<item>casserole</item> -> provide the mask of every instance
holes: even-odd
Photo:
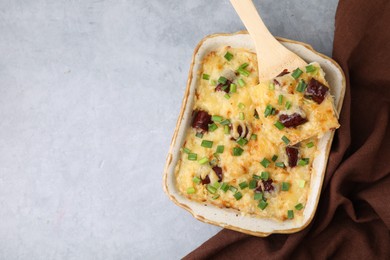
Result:
[[[249,35],[245,32],[240,32],[233,34],[219,34],[211,35],[203,39],[198,45],[195,50],[191,66],[185,94],[183,101],[182,107],[172,141],[164,172],[163,184],[165,192],[174,203],[190,212],[194,217],[204,222],[216,225],[249,234],[260,236],[266,236],[273,233],[290,233],[299,231],[309,224],[314,215],[317,204],[326,167],[327,160],[333,136],[332,130],[327,132],[319,139],[318,146],[318,153],[313,162],[313,169],[307,202],[303,211],[303,218],[293,221],[278,221],[273,219],[261,218],[251,215],[246,215],[240,214],[237,210],[217,207],[206,202],[202,203],[190,200],[180,193],[175,183],[175,167],[180,157],[180,150],[183,145],[187,130],[191,125],[192,117],[193,119],[192,110],[194,103],[195,88],[199,83],[198,73],[203,59],[208,53],[224,46],[230,46],[234,48],[244,48],[254,52],[254,46]],[[320,64],[326,75],[326,79],[331,87],[331,93],[334,98],[335,108],[339,112],[341,108],[345,90],[345,82],[344,75],[337,63],[325,56],[314,51],[309,45],[280,38],[279,39],[284,45],[308,62],[316,62]]]

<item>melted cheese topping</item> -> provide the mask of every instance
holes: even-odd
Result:
[[[283,92],[288,100],[294,101],[292,111],[298,106],[302,106],[305,101],[293,94],[284,93],[282,88],[272,93],[267,91],[264,84],[258,86],[257,61],[255,54],[244,49],[236,49],[229,47],[225,47],[211,53],[204,58],[202,67],[198,75],[198,82],[193,109],[206,111],[210,115],[220,116],[231,121],[231,129],[227,134],[221,122],[214,122],[218,126],[217,130],[205,132],[202,138],[196,136],[196,130],[191,127],[187,130],[186,137],[180,158],[175,169],[177,187],[182,194],[190,199],[202,202],[206,201],[220,207],[233,208],[244,214],[252,214],[260,217],[287,220],[287,210],[293,210],[295,219],[302,218],[303,210],[298,210],[294,207],[300,203],[304,206],[306,204],[312,170],[312,163],[316,155],[318,137],[306,138],[295,146],[299,148],[298,159],[304,158],[308,161],[307,165],[292,167],[288,167],[288,158],[285,150],[286,146],[281,144],[278,129],[268,127],[265,118],[261,116],[264,112],[263,106],[275,98],[277,103],[278,93]],[[263,210],[259,206],[260,201],[254,198],[256,192],[253,187],[245,187],[241,189],[239,184],[254,182],[254,175],[261,176],[262,172],[268,172],[274,188],[271,192],[263,192],[263,201],[268,204]],[[237,91],[226,96],[225,91],[215,91],[215,83],[221,75],[237,85]],[[235,141],[239,134],[237,130],[238,125],[249,130],[245,132],[248,143],[242,146]],[[218,177],[212,168],[215,164],[222,169],[223,175],[222,182],[218,182]],[[250,72],[249,76],[241,75],[236,70],[244,63],[250,64],[244,69]],[[316,111],[305,111],[309,118],[320,118]],[[233,149],[238,147],[243,150],[241,155],[236,157],[233,153]],[[212,147],[208,148],[201,145],[203,140],[212,141]],[[225,192],[221,187],[222,183],[235,188]],[[200,179],[204,179],[208,176],[210,184],[197,183]],[[234,55],[230,62],[223,56],[228,52]],[[216,154],[216,148],[221,145],[225,146],[222,153]],[[189,152],[197,155],[197,160],[189,160]],[[288,183],[289,187],[287,191],[282,191],[282,183]],[[324,83],[322,71],[318,70],[318,78]],[[202,164],[198,161],[206,157],[210,163]],[[269,166],[259,163],[265,159],[269,161]],[[257,180],[255,186],[263,186],[263,181]],[[209,80],[203,79],[202,74],[209,74]],[[312,104],[304,105],[310,108],[319,109]],[[240,78],[245,81],[244,87],[239,84]],[[284,163],[284,168],[277,167],[277,163]],[[301,131],[297,128],[295,132],[298,136]],[[260,118],[255,117],[256,108]],[[273,162],[272,158],[276,155],[277,159]],[[320,115],[327,107],[318,112]],[[324,118],[330,119],[327,113]]]

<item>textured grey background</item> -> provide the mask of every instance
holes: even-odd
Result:
[[[219,32],[233,32],[243,29],[243,25],[227,0],[91,1],[0,0],[0,255],[0,259],[176,259],[186,254],[217,232],[219,228],[199,222],[170,202],[162,190],[161,180],[165,159],[180,107],[192,53],[198,41],[208,34]],[[334,25],[334,17],[337,1],[304,0],[266,1],[255,1],[271,31],[276,35],[309,43],[320,52],[331,54]]]

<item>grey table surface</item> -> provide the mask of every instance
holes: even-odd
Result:
[[[218,232],[220,228],[200,222],[168,200],[162,189],[162,172],[186,85],[187,74],[194,47],[206,35],[218,32],[234,32],[245,28],[227,0],[196,0],[191,1],[165,0],[138,1],[90,0],[80,1],[0,0],[0,222],[0,259],[176,259],[185,255]],[[303,0],[267,1],[255,1],[266,24],[275,35],[310,43],[317,51],[331,55],[337,0]]]

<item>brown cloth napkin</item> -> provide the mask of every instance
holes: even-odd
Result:
[[[340,117],[341,128],[335,134],[321,196],[315,218],[307,228],[297,233],[288,235],[277,234],[262,238],[252,236],[229,230],[223,230],[184,258],[187,259],[283,259],[287,258],[310,259],[340,258],[359,259],[390,259],[390,0],[340,0],[337,10],[333,57],[343,68],[347,79],[347,89],[343,107]]]

